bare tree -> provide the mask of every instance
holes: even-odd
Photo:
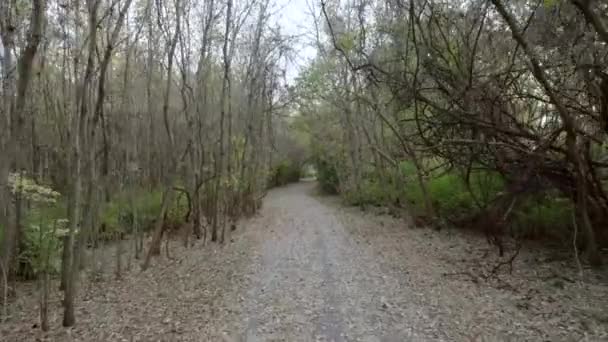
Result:
[[[4,115],[0,132],[3,137],[0,145],[3,156],[8,156],[7,160],[3,160],[0,169],[0,212],[0,224],[6,226],[5,231],[0,261],[6,274],[11,274],[12,261],[18,246],[20,231],[21,214],[20,201],[16,199],[14,211],[11,207],[11,196],[8,190],[7,181],[10,168],[19,173],[23,171],[25,160],[19,151],[28,146],[27,142],[26,123],[34,119],[26,116],[25,107],[33,71],[34,60],[37,54],[43,32],[43,27],[46,15],[46,2],[42,0],[37,0],[32,2],[31,12],[26,44],[17,60],[16,75],[13,69],[12,55],[15,48],[15,41],[17,32],[14,3],[7,2],[0,5],[0,37],[4,48],[2,69],[3,73],[3,83]]]

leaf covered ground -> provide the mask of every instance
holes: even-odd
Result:
[[[501,260],[482,237],[451,230],[439,232],[411,227],[403,221],[388,216],[341,207],[331,198],[320,198],[314,195],[314,183],[301,183],[272,191],[266,199],[262,211],[253,219],[240,223],[225,247],[212,244],[184,249],[175,241],[170,248],[173,259],[160,258],[152,268],[142,274],[134,263],[119,281],[113,278],[111,261],[104,276],[94,281],[87,275],[78,303],[76,327],[69,329],[61,328],[60,292],[52,292],[50,333],[42,333],[37,326],[37,297],[34,285],[20,284],[18,300],[11,306],[12,319],[0,325],[0,340],[7,341],[317,341],[472,341],[498,340],[537,341],[608,340],[608,284],[605,274],[586,270],[581,282],[573,258],[525,246],[514,263],[511,275],[507,266],[492,275],[491,270]]]

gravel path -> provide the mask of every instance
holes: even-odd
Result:
[[[440,233],[427,230],[406,228],[404,222],[387,217],[361,213],[355,208],[343,209],[334,200],[315,197],[313,183],[302,183],[273,191],[266,202],[260,218],[264,221],[255,237],[255,275],[248,292],[243,320],[247,321],[246,341],[431,341],[524,340],[537,341],[604,340],[608,339],[607,286],[599,282],[580,285],[567,282],[556,287],[546,280],[530,279],[526,261],[535,262],[538,255],[522,252],[521,263],[514,266],[523,271],[486,281],[467,277],[448,277],[453,274],[480,274],[484,265],[475,265],[481,253],[487,254],[489,248],[483,239],[454,232]],[[563,264],[546,262],[543,266],[559,274],[567,274]],[[498,260],[489,259],[486,269],[491,269]],[[535,275],[545,270],[536,264]]]
[[[109,271],[104,283],[88,282],[78,306],[79,325],[70,330],[60,329],[59,293],[55,293],[51,311],[58,314],[51,317],[52,332],[45,335],[31,325],[36,322],[35,296],[23,292],[15,306],[16,317],[0,325],[0,340],[161,341],[521,341],[608,341],[608,288],[605,275],[589,272],[585,283],[576,282],[576,269],[567,261],[551,261],[531,248],[522,251],[515,264],[514,272],[486,280],[481,276],[498,261],[481,257],[489,248],[482,238],[451,231],[443,232],[410,228],[401,220],[338,206],[336,199],[314,196],[314,184],[305,182],[271,191],[259,215],[241,224],[225,246],[211,245],[183,249],[175,243],[172,248],[173,260],[161,259],[146,274],[133,270],[120,280],[112,280]]]

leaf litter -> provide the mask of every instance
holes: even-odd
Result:
[[[224,246],[212,244],[185,249],[176,240],[170,244],[174,259],[157,258],[153,267],[143,274],[136,263],[116,281],[110,265],[97,282],[85,275],[79,294],[76,327],[61,329],[61,292],[53,290],[49,310],[51,331],[44,333],[39,329],[36,284],[19,283],[17,301],[10,306],[13,316],[0,326],[0,341],[11,341],[485,341],[489,340],[544,341],[608,340],[608,277],[602,272],[586,270],[584,281],[579,281],[576,267],[571,258],[555,257],[548,251],[526,246],[514,261],[512,274],[505,269],[489,275],[490,271],[500,260],[481,237],[454,230],[433,231],[411,227],[404,220],[340,206],[335,199],[314,197],[314,183],[303,183],[272,190],[260,213],[250,220],[240,222],[237,230]]]

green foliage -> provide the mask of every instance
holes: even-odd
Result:
[[[33,278],[43,270],[52,274],[59,271],[62,238],[67,232],[67,222],[65,218],[67,211],[65,201],[55,192],[27,180],[21,183],[22,194],[30,198],[31,208],[25,212],[22,224],[23,228],[23,234],[18,260],[20,265],[19,270],[19,275],[27,279]],[[152,191],[132,189],[114,196],[112,200],[104,205],[100,213],[101,228],[97,237],[101,240],[112,240],[123,234],[131,234],[136,227],[144,231],[152,229],[161,207],[162,191],[156,190]],[[188,211],[188,204],[185,195],[180,192],[175,195],[167,213],[166,220],[167,225],[181,225]],[[0,243],[5,229],[0,226]],[[52,194],[45,198],[44,194]]]
[[[128,196],[121,194],[108,203],[105,204],[102,209],[100,215],[100,221],[103,226],[99,233],[100,234],[99,238],[105,240],[111,239],[118,233],[119,233],[133,225],[133,219]]]
[[[434,206],[436,213],[440,216],[449,216],[470,213],[478,210],[494,198],[499,192],[503,190],[504,184],[500,176],[497,174],[486,171],[473,171],[470,176],[470,188],[468,188],[463,176],[455,172],[446,172],[435,177],[428,179],[426,184],[429,196]],[[415,213],[421,213],[424,209],[424,199],[422,189],[411,173],[406,174],[409,179],[405,195]],[[412,166],[403,166],[402,170],[411,170]]]
[[[270,175],[269,185],[272,187],[277,186],[281,186],[289,183],[298,182],[301,177],[301,173],[300,166],[293,163],[289,161],[285,160],[280,163],[271,170]]]
[[[33,180],[19,174],[10,174],[9,179],[9,184],[14,195],[18,195],[29,204],[29,210],[24,210],[25,214],[22,223],[22,234],[20,252],[17,258],[20,266],[18,272],[23,278],[33,278],[41,272],[55,273],[59,271],[59,256],[62,244],[61,237],[67,233],[67,224],[65,203],[61,201],[60,194],[49,187],[38,184]]]
[[[467,186],[463,176],[453,171],[441,173],[426,180],[427,191],[436,212],[439,216],[451,216],[472,213],[478,210],[494,198],[504,187],[503,181],[498,174],[485,171],[473,171],[470,176],[470,187]],[[425,203],[422,190],[416,176],[416,170],[412,162],[404,161],[399,164],[398,168],[385,169],[382,173],[375,169],[365,173],[357,193],[352,192],[345,195],[347,202],[353,205],[372,205],[377,206],[396,204],[402,199],[406,201],[408,207],[415,215],[425,213]],[[326,182],[323,177],[327,177],[327,169],[319,168],[319,179],[322,185]],[[329,175],[335,176],[335,172]],[[337,181],[336,177],[331,181]]]
[[[100,232],[100,238],[104,240],[110,240],[123,233],[130,234],[137,228],[146,231],[153,228],[153,223],[156,219],[161,209],[162,201],[162,191],[158,190],[151,191],[132,189],[116,196],[108,203],[104,207],[101,214],[101,221],[104,225],[104,230]],[[169,207],[166,218],[167,224],[174,225],[178,225],[182,224],[188,211],[188,205],[186,197],[183,193],[179,192],[173,197],[173,202]]]
[[[337,38],[337,45],[345,52],[349,52],[355,48],[356,33],[352,32],[346,32],[342,34]]]
[[[168,210],[166,219],[166,223],[171,225],[176,226],[182,225],[185,221],[186,216],[188,213],[188,200],[186,196],[183,192],[178,192],[174,198],[173,202],[170,206]]]
[[[498,174],[486,171],[475,171],[470,174],[470,189],[468,189],[462,175],[452,172],[446,173],[428,180],[427,185],[429,195],[434,205],[437,215],[445,217],[470,215],[480,210],[497,196],[504,188],[504,182]],[[568,233],[574,208],[571,202],[567,199],[554,196],[543,195],[527,199],[517,205],[511,216],[512,224],[512,233],[522,236],[531,237],[545,236],[558,237]],[[411,205],[411,209],[414,214],[422,213],[424,209],[424,203],[421,189],[416,182],[409,181],[405,191],[405,195]],[[409,176],[413,170],[413,165],[403,165],[401,170],[406,170]]]
[[[317,157],[315,164],[317,172],[317,179],[322,190],[323,191],[330,194],[337,194],[339,190],[339,180],[337,170],[335,166],[331,163],[322,158]]]
[[[559,237],[569,233],[569,229],[571,224],[574,211],[573,203],[567,199],[554,196],[543,196],[536,198],[532,198],[525,201],[514,214],[514,228],[517,234],[532,238],[543,236]]]
[[[544,6],[547,8],[551,8],[555,6],[556,4],[557,6],[557,0],[544,0]]]
[[[68,232],[67,228],[68,220],[61,217],[65,212],[56,207],[52,207],[45,210],[32,209],[24,227],[24,239],[23,237],[21,252],[18,258],[20,262],[20,274],[26,278],[32,278],[41,272],[47,272],[53,274],[60,272],[60,258],[62,246],[62,238]]]
[[[398,199],[400,194],[399,193],[400,189],[393,185],[391,181],[384,180],[378,177],[365,177],[359,186],[359,191],[345,194],[345,198],[348,203],[352,205],[367,205],[378,206],[395,203]]]
[[[135,191],[133,201],[128,201],[124,207],[124,208],[128,210],[127,217],[133,217],[131,226],[126,226],[124,231],[128,233],[132,232],[134,224],[145,231],[152,228],[152,224],[156,219],[161,209],[162,201],[162,191],[158,190],[152,191]]]
[[[436,170],[437,174],[426,179],[427,190],[437,215],[446,218],[462,218],[479,212],[488,206],[504,189],[505,182],[498,173],[484,170],[476,170],[470,173],[468,186],[462,173],[454,171]],[[415,167],[412,162],[404,161],[399,164],[398,172],[396,168],[379,171],[374,169],[365,171],[357,192],[341,194],[349,205],[366,205],[379,206],[396,204],[402,199],[406,200],[408,209],[415,215],[425,215],[425,204],[422,190],[417,180]],[[542,236],[560,237],[567,233],[572,219],[573,207],[571,202],[566,199],[545,195],[534,198],[529,198],[517,205],[511,216],[513,234],[531,237]],[[317,178],[323,190],[329,193],[337,193],[339,186],[336,168],[330,163],[322,159],[316,159]],[[398,183],[399,175],[405,183]]]

